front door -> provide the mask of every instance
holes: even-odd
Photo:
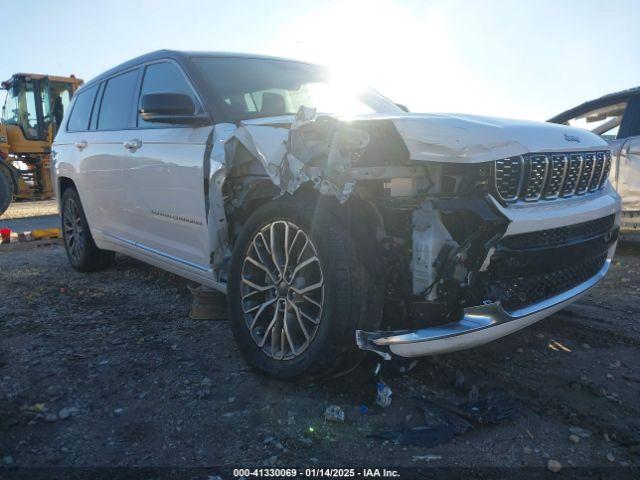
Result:
[[[124,174],[124,191],[125,219],[130,237],[142,247],[200,271],[210,271],[204,187],[204,166],[207,144],[212,128],[148,123],[138,116],[136,129],[129,131],[124,143],[127,150],[127,164]],[[140,96],[151,93],[181,93],[191,95],[197,105],[201,105],[194,90],[179,66],[171,61],[162,61],[146,65],[140,91]]]

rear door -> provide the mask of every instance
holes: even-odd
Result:
[[[124,174],[124,190],[122,199],[127,205],[125,212],[128,236],[142,247],[178,262],[201,271],[210,271],[205,210],[204,165],[208,139],[212,130],[211,126],[194,128],[190,126],[149,123],[136,114],[137,129],[129,131],[123,141],[128,145],[126,170]],[[203,106],[190,82],[178,64],[169,59],[145,65],[136,105],[142,95],[153,93],[178,93],[190,95],[201,110]]]
[[[135,115],[134,99],[140,68],[135,68],[109,78],[102,83],[94,108],[89,130],[85,135],[86,145],[84,149],[79,174],[88,191],[86,193],[91,199],[90,208],[99,220],[97,224],[100,234],[127,238],[130,234],[124,220],[123,213],[127,207],[123,197],[123,173],[127,166],[128,152],[124,145],[125,139],[129,138],[131,129],[135,126]]]
[[[101,89],[100,83],[82,88],[76,95],[67,123],[64,138],[65,155],[59,155],[63,158],[70,158],[69,163],[72,167],[63,164],[59,165],[60,172],[76,179],[76,186],[90,227],[95,234],[102,230],[105,220],[102,213],[96,187],[100,180],[93,175],[87,175],[87,167],[86,158],[96,154],[95,137],[90,130],[91,117]],[[55,148],[57,152],[61,151],[62,146],[56,145]]]

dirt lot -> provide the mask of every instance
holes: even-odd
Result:
[[[386,410],[374,404],[375,386],[371,363],[347,377],[328,383],[280,383],[250,371],[236,351],[227,322],[194,321],[188,318],[191,298],[185,281],[120,255],[112,270],[84,275],[71,270],[60,244],[20,251],[0,251],[0,464],[18,466],[206,466],[318,465],[457,466],[546,466],[551,459],[565,466],[640,466],[640,253],[638,247],[621,247],[609,277],[578,304],[521,332],[475,350],[424,359],[413,369],[409,363],[384,367],[385,380],[393,389],[393,404]],[[433,402],[450,406],[495,388],[512,395],[520,415],[497,423],[479,425],[437,446],[402,445],[370,435],[420,425]],[[323,410],[334,403],[347,413],[343,424],[324,421]]]
[[[6,212],[0,216],[0,220],[8,220],[29,217],[34,217],[52,215],[56,215],[58,212],[58,205],[55,199],[40,201],[16,201],[12,202]]]

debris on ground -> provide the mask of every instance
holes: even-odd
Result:
[[[67,408],[62,408],[58,413],[58,417],[62,420],[64,420],[72,416],[77,414],[79,411],[77,407],[71,407]]]
[[[455,436],[456,432],[452,425],[444,423],[439,425],[415,427],[403,430],[389,431],[382,432],[371,435],[371,437],[378,438],[390,441],[397,445],[407,446],[408,445],[419,446],[429,448],[449,442]]]
[[[491,389],[484,395],[479,396],[465,406],[465,411],[468,416],[467,418],[479,424],[495,423],[514,418],[519,414],[518,404],[513,397],[502,390],[496,389]]]
[[[580,438],[588,438],[592,436],[592,432],[583,428],[575,426],[569,428],[570,433]]]
[[[343,409],[339,406],[335,405],[330,405],[325,409],[324,414],[324,418],[328,421],[334,422],[343,423],[345,419],[345,413]]]
[[[391,441],[399,445],[418,445],[427,448],[449,442],[454,436],[463,434],[475,424],[480,425],[491,423],[497,423],[516,418],[519,414],[518,402],[505,392],[496,388],[489,390],[482,395],[477,388],[472,388],[471,399],[462,405],[450,404],[440,401],[420,399],[415,400],[416,405],[422,410],[424,417],[424,425],[375,433],[371,436]]]
[[[393,393],[391,389],[384,381],[380,380],[377,384],[375,403],[379,406],[383,408],[387,408],[391,405],[392,401],[392,393]]]
[[[554,473],[556,473],[560,472],[562,468],[562,464],[558,461],[552,459],[547,462],[547,466],[548,470]]]
[[[412,459],[414,461],[427,461],[438,460],[442,459],[442,455],[428,454],[426,455],[413,456]]]
[[[61,231],[59,228],[39,229],[21,232],[15,232],[8,228],[0,228],[0,244],[4,244],[20,242],[29,242],[42,240],[61,239]]]
[[[193,297],[191,309],[189,315],[191,319],[198,320],[213,320],[211,321],[227,320],[226,297],[224,294],[205,285],[193,286],[189,285],[189,289]]]
[[[435,404],[426,404],[424,400],[420,399],[416,401],[417,406],[424,412],[423,425],[414,427],[388,431],[372,434],[373,437],[385,439],[399,445],[416,445],[427,448],[449,442],[456,435],[462,434],[473,426],[460,416],[447,410]]]

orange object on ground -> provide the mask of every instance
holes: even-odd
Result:
[[[61,232],[59,228],[52,228],[48,229],[39,229],[31,231],[31,236],[33,240],[46,239],[57,238],[61,238]]]

